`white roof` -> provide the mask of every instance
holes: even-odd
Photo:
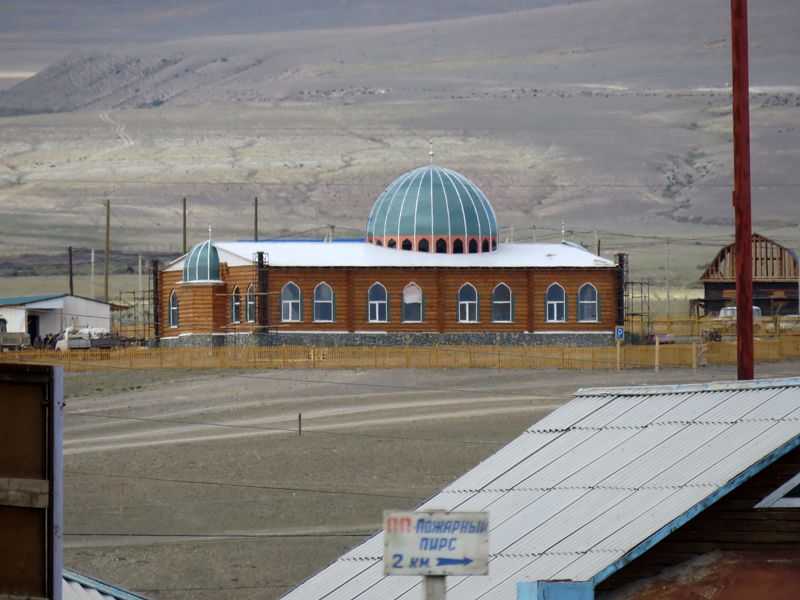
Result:
[[[500,244],[497,251],[473,254],[442,254],[400,250],[376,246],[362,241],[324,242],[296,241],[241,241],[237,242],[213,242],[218,251],[220,262],[227,262],[229,266],[251,266],[257,252],[264,252],[269,265],[275,267],[440,267],[462,268],[568,267],[614,267],[614,262],[592,254],[579,245],[570,242],[554,243],[514,243]],[[166,270],[172,271],[183,269],[184,257],[169,265]]]
[[[418,507],[454,511],[489,511],[490,574],[484,577],[447,577],[448,600],[476,600],[480,598],[516,598],[516,582],[567,580],[599,583],[634,555],[644,551],[701,510],[800,443],[800,378],[674,386],[579,390],[575,399],[527,430],[524,434]],[[421,577],[384,576],[382,562],[383,541],[381,532],[343,556],[285,596],[285,600],[385,600],[419,598]]]
[[[67,569],[63,569],[62,574],[62,596],[63,600],[148,600],[148,598],[102,582],[98,580]]]

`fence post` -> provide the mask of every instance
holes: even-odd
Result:
[[[657,334],[655,337],[655,361],[654,359],[655,365],[655,373],[659,373],[660,367],[660,344],[659,337]]]
[[[311,345],[311,350],[312,368],[316,370],[316,356],[315,347]]]
[[[697,374],[698,360],[698,347],[696,343],[692,343],[692,360],[693,374],[695,375]]]
[[[406,345],[405,352],[405,368],[409,368],[410,362],[410,348]]]
[[[282,367],[285,371],[286,367],[286,347],[284,344],[282,347]]]

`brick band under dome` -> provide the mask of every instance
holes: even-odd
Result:
[[[474,183],[455,171],[431,165],[417,168],[399,177],[383,191],[371,210],[366,230],[366,242],[381,246],[416,251],[458,254],[489,252],[497,249],[498,226],[494,212],[486,197]]]

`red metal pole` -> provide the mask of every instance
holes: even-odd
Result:
[[[754,378],[752,259],[750,150],[749,101],[748,43],[747,0],[731,0],[732,52],[732,85],[734,154],[734,185],[733,200],[735,216],[735,253],[736,267],[738,380],[750,380]]]

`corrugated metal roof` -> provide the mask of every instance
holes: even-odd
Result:
[[[105,583],[101,581],[78,573],[65,568],[62,571],[62,596],[63,600],[149,600],[147,597],[139,595]]]
[[[516,582],[559,579],[597,582],[614,570],[617,562],[634,550],[649,547],[666,527],[680,522],[800,443],[800,378],[671,386],[579,390],[574,400],[547,417],[422,505],[445,510],[489,511],[490,573],[484,577],[449,577],[447,597],[452,600],[470,600],[488,597],[516,597]],[[383,576],[381,532],[284,596],[286,600],[409,599],[418,596],[420,578]]]
[[[0,298],[0,306],[12,306],[23,305],[67,296],[69,294],[63,293],[59,293],[57,294],[50,294],[30,295],[6,297]]]

